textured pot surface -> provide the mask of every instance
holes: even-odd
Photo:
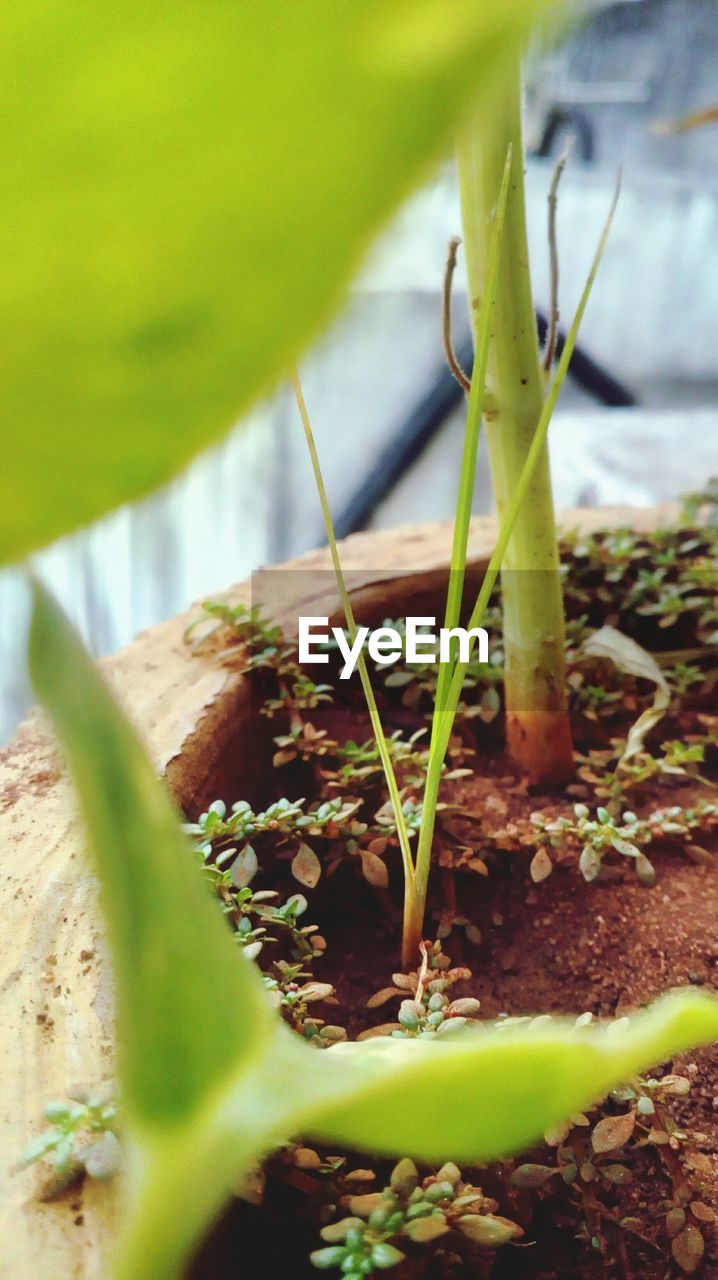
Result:
[[[55,1201],[38,1198],[48,1177],[40,1168],[12,1175],[10,1169],[43,1125],[42,1112],[47,1101],[64,1100],[76,1086],[95,1088],[113,1077],[112,990],[95,882],[86,862],[73,797],[53,743],[41,716],[35,712],[0,756],[0,846],[3,863],[0,898],[3,943],[0,958],[0,1063],[3,1162],[0,1171],[0,1236],[3,1242],[1,1276],[14,1280],[108,1280],[110,1247],[118,1224],[118,1193],[89,1179]],[[178,804],[191,810],[219,795],[236,799],[255,764],[248,731],[253,713],[246,679],[207,656],[192,653],[182,634],[197,610],[193,609],[140,635],[132,644],[103,664],[107,676],[143,738],[160,775],[164,775]],[[411,597],[441,584],[450,559],[450,523],[355,535],[341,546],[358,615],[397,616],[411,608]],[[285,568],[307,571],[288,575],[276,619],[290,635],[301,612],[339,617],[337,596],[330,583],[327,551],[304,555]],[[586,531],[620,525],[648,529],[673,512],[613,509],[564,513],[562,526]],[[481,518],[472,523],[470,560],[474,574],[482,572],[496,534],[493,520]],[[224,593],[233,603],[250,600],[251,584],[246,581]]]

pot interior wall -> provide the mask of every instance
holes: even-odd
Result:
[[[209,709],[183,747],[182,753],[168,764],[166,778],[174,800],[183,813],[193,819],[219,796],[229,802],[239,798],[252,799],[260,793],[271,764],[276,726],[259,712],[268,689],[259,671],[249,679],[238,682]],[[368,584],[351,595],[357,623],[375,627],[389,617],[398,618],[408,615],[437,617],[437,627],[443,619],[447,572],[443,570],[424,573],[410,573]],[[484,563],[471,565],[467,570],[465,599],[472,602],[481,583]],[[326,608],[330,627],[344,625],[343,613],[333,600]],[[286,636],[290,638],[296,632],[297,618],[295,614],[282,620]],[[306,606],[306,613],[314,613],[319,606],[313,598]]]

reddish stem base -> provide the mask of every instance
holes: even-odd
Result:
[[[565,711],[542,711],[528,712],[508,712],[506,721],[507,741],[511,756],[533,786],[556,786],[568,782],[576,772],[571,731],[568,716]]]

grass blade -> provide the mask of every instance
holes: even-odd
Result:
[[[394,813],[401,852],[405,880],[406,894],[413,897],[415,872],[411,847],[400,794],[386,738],[383,729],[363,650],[359,654],[357,666]],[[330,509],[307,408],[298,376],[295,371],[292,376],[292,383],[309,451],[336,579],[348,631],[353,645],[356,635],[356,623],[340,560]]]
[[[512,150],[509,146],[491,234],[486,292],[482,302],[469,398],[455,521],[444,624],[447,629],[456,627],[460,620],[478,447],[484,401],[493,312],[498,276],[512,161]],[[450,709],[449,692],[454,664],[440,664],[432,725],[416,862],[417,896],[422,920],[428,882],[436,807],[446,748],[440,749],[444,737],[448,746],[456,708],[446,720]]]

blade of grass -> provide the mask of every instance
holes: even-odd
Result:
[[[482,301],[475,356],[468,402],[466,424],[444,621],[445,628],[454,628],[459,624],[463,592],[475,478],[477,451],[482,419],[493,311],[502,243],[513,148],[509,146],[491,234],[486,292]],[[432,722],[424,800],[433,795],[435,808],[446,749],[439,751],[440,732],[439,728],[448,700],[453,663],[440,664]],[[422,917],[429,871],[434,822],[424,823],[423,809],[416,860],[418,893]]]
[[[468,624],[469,630],[480,626],[496,582],[518,513],[525,498],[546,437],[555,406],[566,376],[584,314],[608,239],[620,192],[621,176],[620,171],[613,198],[599,241],[557,368],[510,504],[500,528],[498,538]],[[452,671],[450,684],[445,700],[435,706],[430,753],[423,801],[416,870],[416,898],[423,917],[427,889],[441,771],[469,663],[457,662]],[[470,653],[474,645],[469,639]]]
[[[359,654],[357,666],[394,813],[403,864],[405,887],[405,911],[413,906],[415,892],[415,871],[409,837],[399,789],[382,725],[363,650]],[[357,630],[356,623],[340,560],[328,499],[306,404],[297,372],[292,372],[292,383],[308,447],[331,555],[335,575],[351,643],[354,644]]]

